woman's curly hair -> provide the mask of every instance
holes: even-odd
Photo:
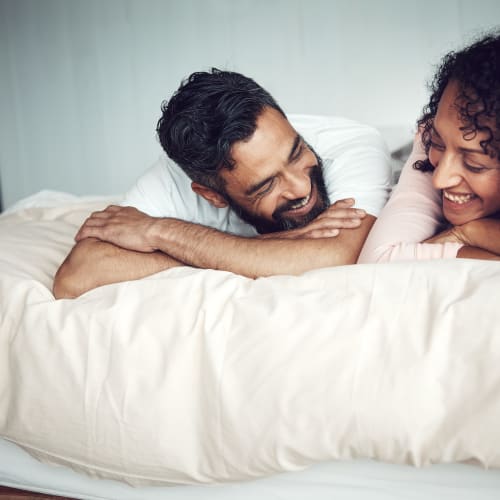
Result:
[[[459,117],[463,125],[461,129],[465,140],[473,140],[478,132],[486,132],[486,138],[480,142],[483,151],[491,157],[500,159],[500,31],[496,30],[460,51],[448,53],[443,59],[430,85],[431,95],[429,102],[423,109],[423,113],[417,123],[422,132],[422,140],[427,156],[431,145],[431,133],[434,119],[439,103],[447,85],[452,81],[458,82],[459,91],[455,103]],[[414,168],[426,172],[435,169],[427,159],[415,162]]]

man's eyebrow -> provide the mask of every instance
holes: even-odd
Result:
[[[290,163],[296,160],[297,158],[297,153],[300,146],[302,142],[302,137],[298,134],[297,134],[294,140],[291,150],[287,159],[288,163]]]

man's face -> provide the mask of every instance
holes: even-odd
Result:
[[[255,226],[260,233],[274,232],[304,226],[327,208],[330,204],[324,183],[321,160],[297,133],[286,119],[278,111],[266,107],[257,120],[256,130],[249,140],[236,143],[232,148],[232,157],[236,166],[231,170],[222,170],[220,174],[225,183],[225,197],[227,202],[243,220]]]

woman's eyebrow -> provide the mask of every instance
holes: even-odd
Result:
[[[469,153],[474,153],[478,154],[487,155],[487,154],[483,149],[471,148],[462,147],[458,147],[457,149],[462,152]],[[440,135],[433,123],[432,128],[432,132],[436,135],[438,139],[442,140]]]

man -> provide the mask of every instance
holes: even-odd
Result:
[[[163,113],[157,127],[160,142],[167,155],[143,176],[126,196],[121,206],[112,206],[89,217],[76,236],[77,243],[58,271],[54,283],[55,297],[76,297],[86,291],[105,284],[140,278],[179,265],[225,270],[254,278],[278,274],[297,274],[316,268],[355,263],[363,243],[378,213],[387,200],[391,177],[388,155],[380,135],[372,129],[344,119],[301,116],[295,118],[298,133],[272,96],[251,79],[237,73],[213,69],[209,72],[193,73],[162,108]]]

